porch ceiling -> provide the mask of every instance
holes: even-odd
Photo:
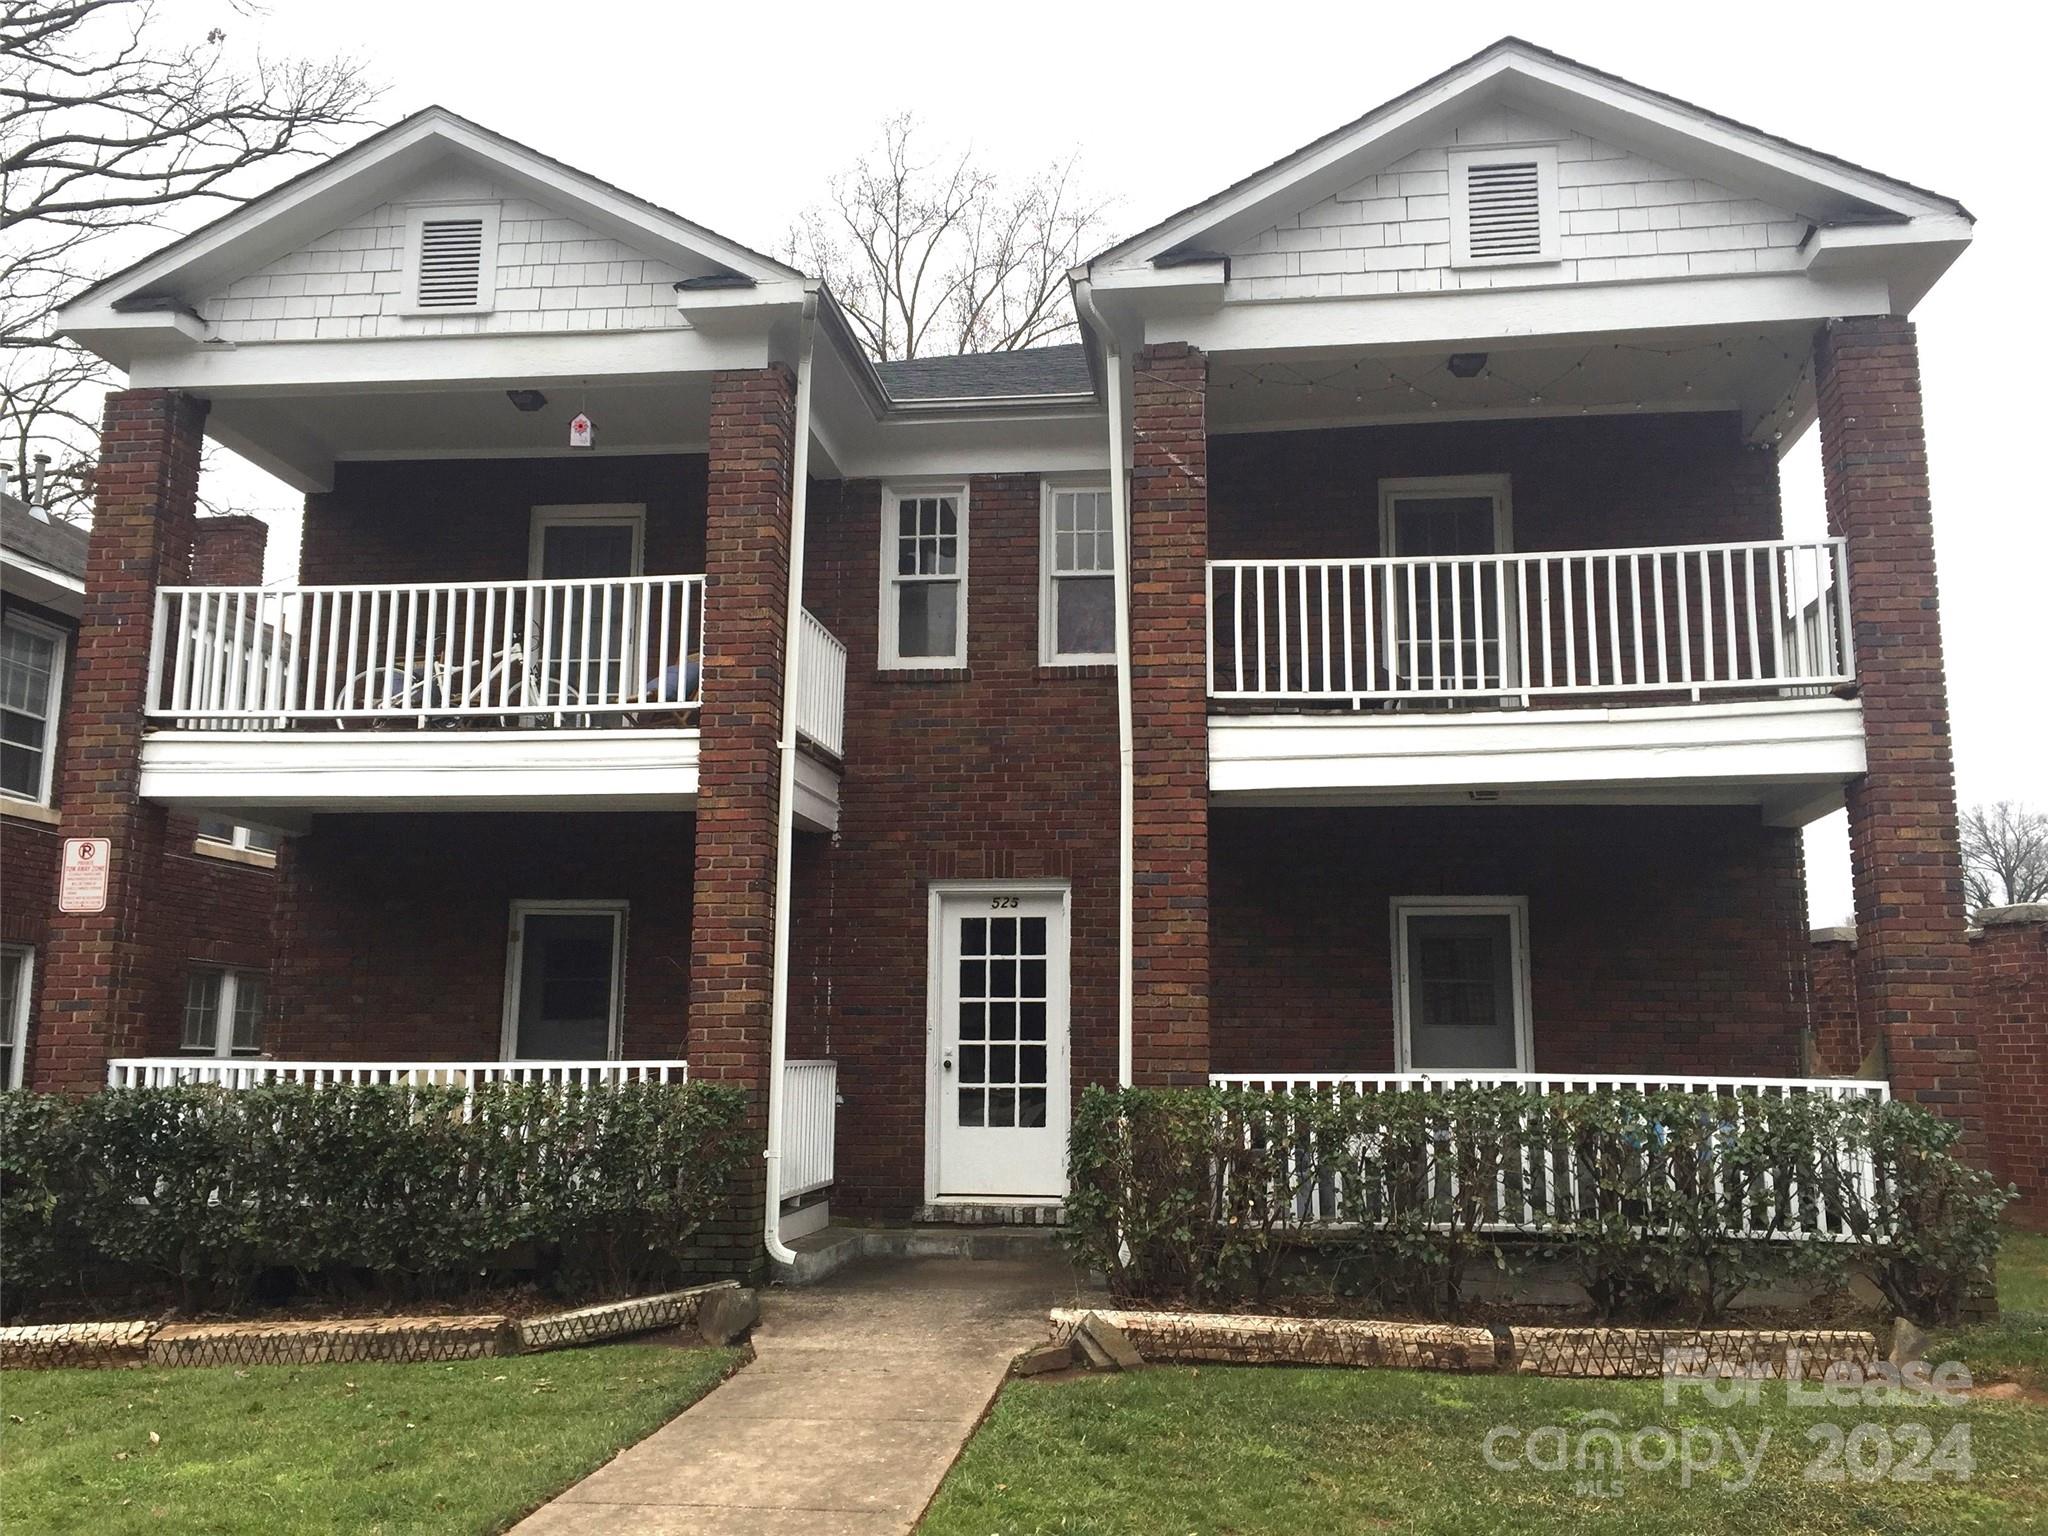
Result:
[[[1226,432],[1315,426],[1685,410],[1738,411],[1750,439],[1789,448],[1811,417],[1811,327],[1803,323],[1592,336],[1535,345],[1504,339],[1422,349],[1354,348],[1284,354],[1227,353],[1213,359],[1207,406],[1212,429]],[[1485,355],[1485,366],[1470,379],[1452,374],[1448,359],[1461,351]]]

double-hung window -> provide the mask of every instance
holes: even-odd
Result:
[[[198,824],[198,837],[203,842],[239,851],[276,854],[282,840],[274,832],[233,822],[220,817],[202,816]]]
[[[60,708],[64,644],[61,631],[11,612],[0,621],[0,790],[6,797],[48,805],[55,758],[55,739]]]
[[[1072,488],[1048,486],[1045,494],[1041,538],[1041,661],[1048,664],[1085,664],[1115,660],[1115,573],[1111,493],[1103,487]]]
[[[879,663],[886,668],[958,667],[966,664],[967,495],[964,487],[892,491],[885,494],[882,524],[882,608]]]
[[[224,968],[205,967],[193,970],[188,977],[181,1046],[184,1053],[221,1057],[255,1054],[259,1049],[264,986],[260,973]]]
[[[32,948],[20,945],[0,945],[0,1089],[19,1088],[22,1082],[27,1043],[34,956]]]

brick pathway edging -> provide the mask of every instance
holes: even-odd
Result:
[[[1666,1351],[1684,1351],[1688,1370],[1710,1375],[1721,1369],[1783,1378],[1792,1351],[1798,1351],[1804,1378],[1818,1381],[1837,1362],[1867,1368],[1881,1358],[1874,1335],[1868,1331],[1819,1329],[1701,1329],[1586,1326],[1488,1327],[1341,1319],[1096,1309],[1098,1315],[1121,1330],[1147,1359],[1168,1362],[1412,1368],[1590,1378],[1657,1378],[1664,1374]],[[1070,1341],[1088,1309],[1058,1308],[1050,1313],[1054,1344]]]
[[[397,1363],[434,1362],[523,1354],[584,1345],[693,1323],[707,1294],[738,1288],[732,1279],[519,1321],[500,1314],[208,1323],[94,1322],[0,1328],[0,1369],[349,1363],[371,1361]]]

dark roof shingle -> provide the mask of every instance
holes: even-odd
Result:
[[[0,495],[0,547],[76,578],[84,578],[89,534],[86,528],[71,523],[43,521],[32,514],[27,504],[11,495]]]
[[[1077,343],[1009,351],[879,362],[876,369],[893,402],[903,403],[949,399],[995,398],[1092,393],[1094,388],[1083,345]]]

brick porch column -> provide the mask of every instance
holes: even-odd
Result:
[[[101,914],[54,914],[31,1064],[34,1087],[84,1092],[104,1084],[107,1058],[170,1049],[176,1042],[176,978],[155,952],[151,883],[164,849],[166,812],[137,799],[144,705],[156,591],[189,578],[206,402],[172,390],[112,392],[106,400],[84,605],[68,681],[70,720],[60,773],[63,836],[109,839],[109,901]]]
[[[1857,929],[1856,972],[1861,1037],[1885,1041],[1894,1092],[1963,1121],[1971,1138],[1981,1135],[1982,1087],[1973,1012],[1918,361],[1913,325],[1901,317],[1857,317],[1829,322],[1816,340],[1815,373],[1830,532],[1845,539],[1858,681],[1865,722],[1868,771],[1848,792]]]
[[[700,765],[691,953],[688,1057],[692,1075],[752,1084],[759,1113],[768,1060],[778,767],[777,754],[789,549],[794,421],[794,379],[786,368],[716,374],[710,414]]]
[[[1131,677],[1134,737],[1134,1078],[1142,1085],[1205,1083],[1209,1067],[1209,840],[1208,835],[1205,564],[1208,553],[1206,357],[1178,344],[1147,347],[1136,358],[1133,386],[1133,481],[1131,511]]]

